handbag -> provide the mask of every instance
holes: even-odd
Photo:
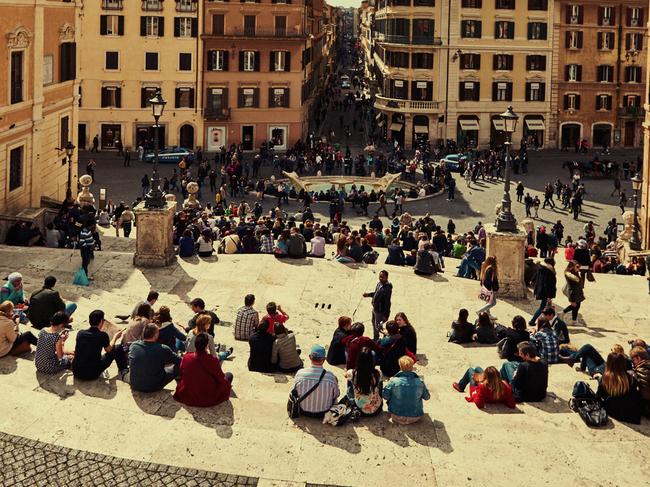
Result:
[[[493,295],[493,291],[489,290],[483,285],[481,285],[481,289],[478,296],[482,301],[489,302],[492,300]]]
[[[295,387],[290,392],[287,404],[287,411],[289,418],[296,418],[300,416],[300,404],[310,395],[314,392],[321,382],[325,374],[325,369],[323,369],[317,383],[309,389],[306,393],[299,397]]]

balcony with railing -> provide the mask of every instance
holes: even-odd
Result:
[[[210,34],[214,37],[240,37],[263,38],[298,38],[305,37],[299,28],[257,28],[236,27],[231,29],[227,29],[223,34]]]
[[[640,106],[628,106],[624,107],[618,107],[618,116],[628,118],[644,118],[645,114],[644,108]]]
[[[433,45],[438,46],[442,45],[442,37],[408,35],[390,34],[376,33],[375,36],[376,41],[396,44],[417,45]]]
[[[438,110],[441,104],[436,101],[427,101],[409,100],[390,98],[377,95],[375,101],[375,107],[384,110],[389,111],[413,113],[437,113]]]
[[[198,5],[196,0],[176,0],[176,12],[185,12],[190,13],[197,12]]]
[[[102,9],[107,10],[122,10],[123,8],[123,1],[121,0],[102,0]]]
[[[163,10],[163,0],[142,0],[141,3],[141,7],[143,11],[152,12],[159,12]]]
[[[229,120],[231,115],[231,111],[230,107],[215,108],[213,107],[206,107],[204,110],[204,118],[207,120]]]

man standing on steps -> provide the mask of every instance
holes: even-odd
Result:
[[[372,312],[373,338],[377,341],[383,323],[387,321],[390,315],[392,291],[392,284],[388,280],[388,271],[382,270],[379,275],[379,281],[374,292],[370,293],[364,293],[363,296],[372,298],[372,304],[373,308]]]

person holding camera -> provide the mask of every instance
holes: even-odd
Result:
[[[34,359],[37,371],[41,373],[52,374],[62,371],[71,367],[74,354],[64,352],[64,345],[69,336],[69,330],[64,328],[69,322],[69,317],[62,311],[57,311],[52,317],[49,327],[41,330],[38,336],[38,341]]]

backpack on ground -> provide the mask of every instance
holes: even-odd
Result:
[[[577,412],[581,418],[588,426],[595,427],[603,426],[607,423],[608,417],[607,413],[600,401],[597,398],[590,386],[585,381],[579,381],[574,384],[572,397],[569,401],[569,406],[573,411]]]
[[[362,261],[367,264],[374,264],[376,263],[379,256],[378,252],[374,251],[369,251],[364,254],[362,258]]]

